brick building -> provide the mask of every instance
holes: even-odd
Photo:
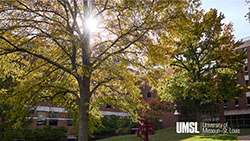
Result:
[[[73,127],[72,119],[69,115],[65,109],[65,108],[53,106],[49,103],[47,102],[38,103],[38,104],[32,116],[28,118],[32,118],[32,122],[29,128],[33,130],[37,128],[41,128],[47,125],[51,126],[52,128],[64,126],[68,131],[68,139],[76,139],[75,133],[75,129]]]
[[[65,109],[66,108],[58,107],[54,106],[49,103],[43,102],[45,103],[38,103],[37,107],[34,113],[31,117],[33,118],[32,123],[29,128],[32,129],[41,128],[45,126],[45,125],[49,125],[53,128],[63,126],[68,130],[68,139],[72,139],[72,140],[76,139],[76,134],[74,129],[72,125],[72,117],[70,117]],[[162,111],[162,116],[157,124],[159,125],[159,128],[165,128],[173,126],[175,126],[176,121],[178,120],[178,116],[174,115],[174,113],[172,112]],[[129,114],[107,104],[106,106],[100,107],[100,110],[103,115],[106,116],[114,115],[122,117],[126,116],[130,116]],[[145,84],[145,85],[140,88],[141,90],[141,94],[143,95],[143,99],[147,102],[151,99],[156,98],[156,90],[151,90],[151,87]],[[166,106],[170,106],[168,105],[166,104]]]
[[[250,91],[248,91],[240,97],[235,97],[235,99],[231,101],[224,100],[223,104],[221,104],[220,109],[220,118],[221,122],[228,122],[229,126],[231,126],[235,128],[250,128]],[[239,84],[242,85],[248,85],[249,87],[249,83],[250,59],[250,38],[244,38],[243,41],[245,43],[236,49],[246,52],[247,56],[247,58],[245,61],[244,73],[243,77],[240,77],[239,80]]]
[[[158,128],[166,128],[170,127],[175,126],[176,120],[177,122],[179,117],[176,115],[175,115],[173,110],[170,111],[169,112],[167,111],[162,111],[161,113],[162,115],[159,119],[159,123],[158,123],[160,127]],[[141,90],[141,92],[143,96],[143,99],[148,102],[149,101],[154,98],[155,100],[157,97],[157,92],[156,90],[152,90],[150,86],[146,85],[144,85],[140,88]],[[172,106],[168,103],[166,101],[165,106],[168,107],[174,107]],[[171,108],[169,109],[174,109],[172,108]],[[155,124],[157,124],[156,122]]]

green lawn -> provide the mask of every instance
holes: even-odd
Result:
[[[187,141],[211,141],[218,140],[216,141],[223,140],[223,141],[230,140],[236,140],[236,137],[242,135],[250,135],[250,130],[244,130],[242,129],[240,134],[231,134],[233,135],[225,134],[177,134],[175,131],[175,127],[171,127],[171,128],[164,129],[156,131],[156,134],[154,135],[150,135],[149,138],[150,141],[180,141],[178,140]],[[123,136],[119,136],[103,139],[99,141],[141,141],[141,139],[135,135],[125,135]]]

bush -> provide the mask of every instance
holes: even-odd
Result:
[[[35,138],[35,139],[42,140],[53,140],[51,139],[55,140],[62,139],[67,139],[67,129],[65,127],[61,127],[53,128],[50,126],[44,126],[44,128],[39,128],[35,129],[33,133]]]
[[[101,119],[102,124],[103,126],[102,128],[98,128],[94,133],[94,135],[112,135],[120,133],[129,133],[132,127],[136,126],[135,125],[131,119],[127,117],[123,117],[119,118],[118,116],[112,115],[110,116],[106,116]]]
[[[15,139],[22,140],[32,140],[36,141],[45,140],[43,141],[52,140],[57,140],[61,139],[66,140],[67,138],[67,129],[64,127],[53,128],[50,126],[45,126],[42,128],[36,128],[35,130],[31,130],[26,128],[21,128],[9,130],[9,131],[4,133],[2,137],[2,140],[6,141]]]

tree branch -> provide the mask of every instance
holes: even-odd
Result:
[[[13,47],[15,48],[15,51],[18,51],[27,53],[31,55],[39,58],[46,61],[51,64],[60,69],[74,76],[75,76],[70,69],[68,69],[61,65],[42,55],[34,53],[31,52],[23,48],[19,48],[19,47],[15,45],[11,42],[2,36],[0,36],[0,38],[2,38],[4,40]]]
[[[103,62],[113,55],[115,55],[121,53],[131,46],[133,44],[138,41],[138,40],[142,38],[142,37],[146,32],[144,34],[133,41],[132,41],[125,47],[115,52],[111,53],[106,56],[96,64],[93,68],[93,70],[94,70],[100,66]]]
[[[95,86],[94,87],[90,92],[91,96],[97,89],[97,88],[106,83],[114,79],[116,77],[109,77],[111,78],[107,78],[102,81],[101,81]]]

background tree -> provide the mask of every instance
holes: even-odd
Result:
[[[181,25],[181,19],[187,14],[190,9],[195,8],[198,3],[197,0],[178,1],[174,0],[135,0],[131,1],[127,0],[98,0],[94,1],[88,0],[79,1],[75,0],[45,0],[41,1],[37,0],[33,1],[19,0],[8,0],[0,2],[0,37],[1,41],[0,54],[6,56],[19,56],[18,64],[22,64],[23,68],[19,72],[21,83],[14,90],[20,95],[24,95],[25,105],[32,101],[51,99],[55,102],[73,109],[77,108],[79,115],[79,126],[78,139],[82,141],[88,138],[88,130],[89,116],[94,116],[94,112],[101,102],[108,101],[134,116],[136,116],[136,110],[143,108],[140,103],[140,89],[134,84],[139,80],[128,69],[128,65],[141,71],[146,70],[158,61],[165,62],[168,58],[160,51],[169,49],[162,46],[156,46],[158,43],[154,35],[165,32],[174,34],[174,28]],[[89,19],[99,19],[100,27],[98,32],[91,34],[86,24]]]
[[[210,103],[215,103],[219,104],[224,98],[229,100],[238,96],[244,92],[244,86],[240,86],[237,82],[238,81],[236,74],[241,75],[244,64],[244,60],[246,56],[243,51],[234,50],[241,45],[241,42],[235,41],[232,34],[232,24],[225,25],[224,28],[221,22],[224,17],[223,14],[217,14],[217,10],[212,9],[206,13],[202,11],[197,11],[195,15],[190,18],[189,28],[188,26],[189,32],[184,33],[182,38],[175,40],[174,45],[176,47],[173,51],[171,66],[172,71],[170,76],[162,79],[161,86],[157,89],[164,100],[178,103],[180,106],[185,104],[190,106],[194,103],[193,107],[196,114],[196,120],[200,121],[201,106]]]
[[[248,13],[247,12],[245,16],[249,22],[250,20],[250,11]],[[248,4],[249,6],[250,1],[249,0],[245,0],[247,6]],[[248,9],[250,10],[250,7]]]
[[[143,117],[150,121],[154,122],[154,129],[158,129],[162,128],[160,126],[161,124],[159,120],[163,120],[161,119],[164,118],[164,113],[169,112],[173,110],[173,106],[171,106],[169,102],[161,101],[159,101],[161,100],[156,98],[152,98],[147,101],[148,105],[149,103],[149,108],[146,112],[142,114],[142,118]]]
[[[19,83],[13,78],[9,76],[6,77],[0,77],[0,138],[4,140],[11,140],[12,138],[12,133],[19,133],[18,131],[24,130],[31,122],[28,118],[33,111],[32,105],[28,106],[24,106],[17,103],[23,102],[22,101],[19,96],[14,93],[13,92],[13,87]]]

